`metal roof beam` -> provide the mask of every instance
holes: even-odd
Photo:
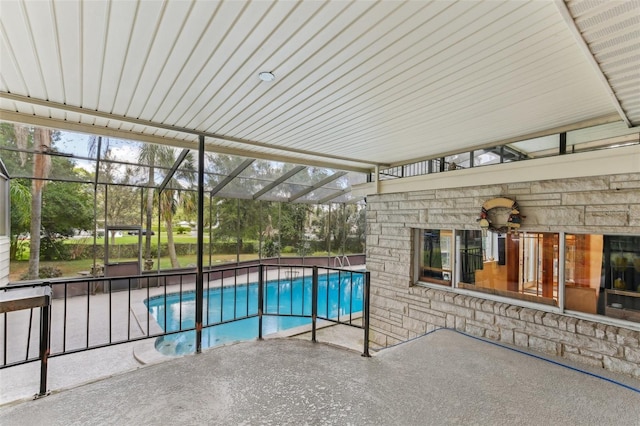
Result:
[[[318,182],[312,186],[295,194],[288,199],[288,202],[292,202],[305,195],[331,182],[336,180],[341,177],[347,174],[347,172],[338,172]]]
[[[184,148],[178,158],[174,163],[172,167],[161,184],[159,188],[159,193],[163,192],[166,186],[173,177],[178,168],[182,163],[190,151],[191,150]]]
[[[366,164],[373,166],[379,164],[371,161],[323,153],[289,147],[282,147],[263,142],[256,141],[234,137],[167,124],[136,118],[82,108],[57,102],[30,97],[8,92],[0,91],[0,98],[16,102],[25,103],[29,105],[35,105],[88,116],[102,118],[109,120],[171,131],[191,135],[202,136],[206,137],[253,147],[280,151],[289,154],[299,154],[323,158],[328,160],[345,161],[357,163]]]
[[[28,124],[34,126],[38,126],[102,136],[152,143],[162,145],[167,145],[195,150],[198,148],[196,140],[189,139],[189,135],[183,135],[185,139],[166,137],[86,124],[16,112],[0,109],[0,120],[10,122]],[[303,158],[280,154],[263,152],[217,145],[208,140],[205,146],[205,151],[250,158],[261,159],[318,167],[346,170],[363,173],[370,173],[372,168],[365,167],[317,158]],[[358,163],[358,160],[352,160],[353,163]]]
[[[95,173],[94,184],[94,188],[98,185],[99,177],[99,171],[101,156],[101,151],[102,137],[98,136],[97,144],[96,163]]]
[[[266,193],[270,191],[287,180],[291,177],[307,168],[304,166],[297,166],[277,179],[260,190],[253,195],[253,200],[257,199]]]
[[[620,117],[630,129],[633,126],[626,113],[622,107],[618,98],[609,81],[586,41],[583,37],[581,32],[577,26],[574,18],[571,14],[564,0],[555,0],[555,4],[565,23],[572,34],[578,46],[585,56],[587,61],[596,74],[601,83],[610,96],[613,105]]]
[[[215,196],[219,192],[234,179],[243,171],[253,163],[256,159],[247,159],[242,163],[232,172],[209,192],[211,196]]]

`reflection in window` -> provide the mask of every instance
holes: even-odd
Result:
[[[550,233],[528,233],[500,234],[489,232],[485,238],[477,230],[464,230],[457,233],[460,243],[460,287],[495,294],[548,304],[556,304],[558,293],[558,234]]]
[[[8,227],[9,205],[9,194],[8,181],[0,172],[0,236],[4,236],[8,234]]]
[[[578,235],[566,235],[565,289],[566,309],[640,322],[640,236]]]
[[[420,280],[440,284],[451,285],[451,257],[452,239],[453,233],[449,230],[427,229],[421,231],[420,240]]]

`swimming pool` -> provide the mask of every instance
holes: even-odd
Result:
[[[258,335],[258,282],[207,289],[205,288],[203,321],[205,326],[210,325],[202,330],[202,347],[206,348],[236,341],[255,339]],[[269,281],[264,284],[263,335],[274,333],[311,323],[312,303],[312,276],[307,276],[294,279]],[[363,303],[364,273],[332,273],[319,275],[318,280],[318,317],[333,319],[347,315],[357,314],[362,311]],[[195,292],[190,291],[150,297],[145,303],[150,313],[166,333],[195,327]],[[156,350],[167,355],[180,355],[195,352],[195,330],[159,337],[156,341]]]

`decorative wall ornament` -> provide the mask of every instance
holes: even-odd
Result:
[[[498,233],[507,233],[516,232],[520,227],[523,217],[520,213],[519,207],[516,201],[506,198],[493,198],[483,203],[480,217],[477,219],[485,237],[487,231]]]

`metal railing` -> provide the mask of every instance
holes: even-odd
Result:
[[[483,257],[482,248],[475,247],[473,248],[460,248],[461,270],[461,281],[465,283],[471,284],[475,283],[475,271],[483,269]]]
[[[363,356],[369,356],[368,339],[370,276],[368,272],[313,266],[260,264],[238,267],[223,268],[203,273],[205,288],[201,301],[195,300],[196,273],[170,273],[124,277],[83,278],[67,280],[55,280],[8,286],[0,290],[3,294],[25,289],[50,289],[51,296],[45,306],[20,309],[0,309],[2,345],[0,369],[37,361],[42,363],[39,396],[46,395],[47,372],[46,367],[49,358],[120,344],[182,333],[179,338],[195,348],[201,346],[202,333],[197,333],[193,305],[198,302],[204,306],[203,330],[234,322],[257,318],[257,338],[262,339],[264,330],[263,317],[274,316],[310,319],[312,340],[316,341],[317,320],[364,329]]]
[[[348,256],[344,255],[340,256],[338,256],[334,257],[333,263],[333,267],[342,267],[340,268],[346,267],[350,267],[351,265],[350,261]]]

